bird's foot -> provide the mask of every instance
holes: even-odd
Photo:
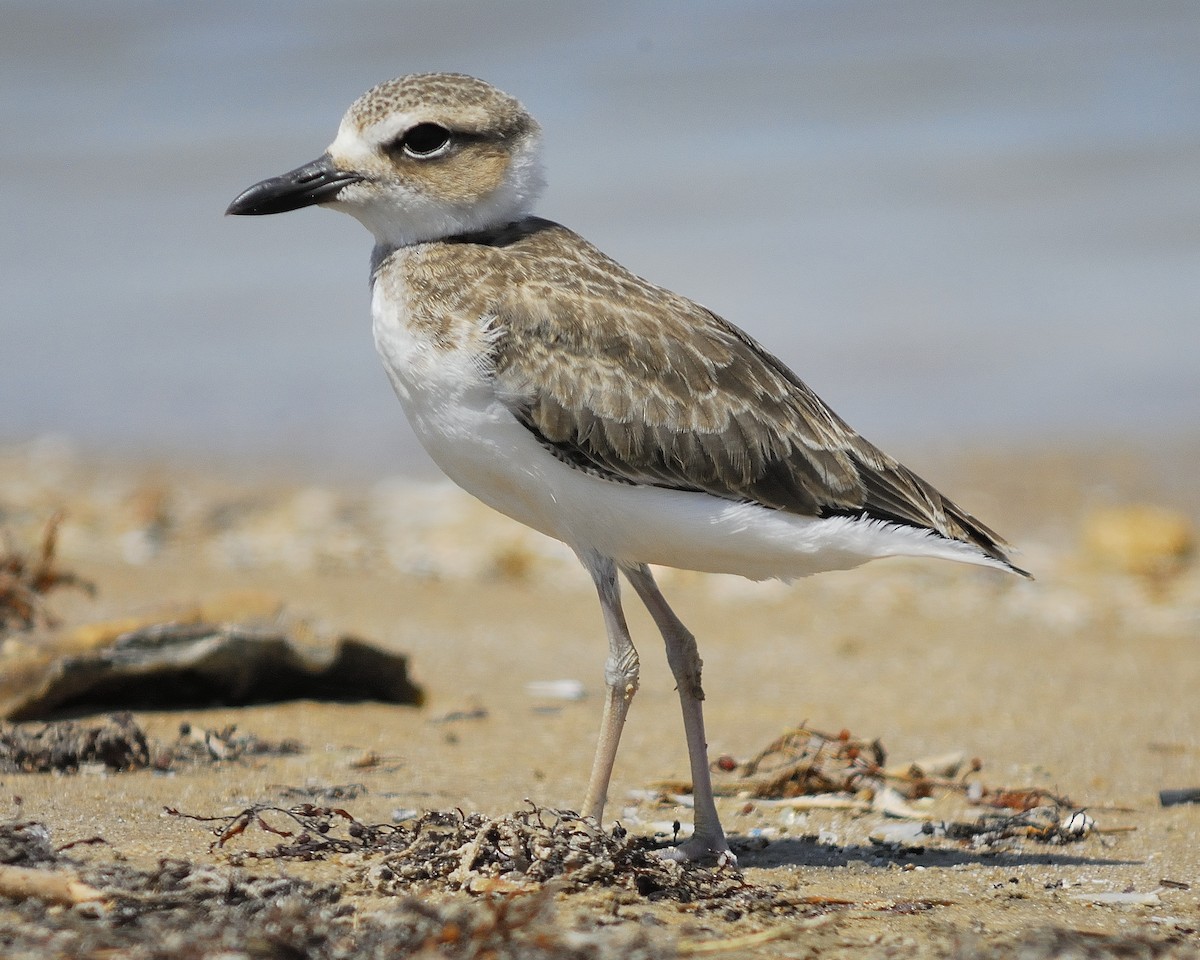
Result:
[[[657,851],[658,855],[666,859],[682,863],[692,863],[711,866],[737,868],[737,858],[730,849],[724,836],[710,837],[695,835],[675,846]]]

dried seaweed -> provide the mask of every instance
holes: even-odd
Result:
[[[1070,799],[1041,788],[1010,788],[990,789],[981,787],[973,799],[976,803],[997,808],[1023,812],[1050,805],[1062,808],[1068,808],[1076,806]]]
[[[976,847],[990,847],[1011,839],[1030,839],[1044,844],[1056,845],[1077,842],[1089,834],[1094,826],[1092,819],[1084,812],[1055,804],[1030,809],[1014,815],[985,815],[972,822],[946,822],[938,825],[930,832],[955,840],[966,841]]]
[[[304,746],[296,740],[268,741],[251,734],[238,734],[235,724],[219,730],[205,730],[183,722],[178,739],[164,746],[152,743],[130,712],[119,712],[101,721],[88,723],[66,720],[37,724],[0,725],[0,772],[43,773],[77,773],[97,765],[111,772],[133,771],[151,766],[160,771],[187,766],[242,761],[252,757],[290,755],[303,752]]]
[[[70,721],[59,721],[38,726],[18,725],[0,727],[0,770],[11,772],[48,772],[73,773],[94,764],[116,772],[145,768],[150,764],[150,749],[144,733],[130,713],[117,713],[98,723],[87,724]]]
[[[38,626],[55,626],[58,621],[47,608],[42,599],[43,595],[61,587],[76,587],[91,594],[95,592],[94,585],[75,574],[58,569],[56,557],[58,530],[65,514],[58,511],[46,522],[40,546],[33,551],[23,552],[17,549],[6,530],[3,536],[4,548],[0,555],[0,633],[15,629],[31,629]]]
[[[800,806],[834,806],[924,822],[920,836],[945,838],[986,848],[1011,839],[1030,839],[1040,843],[1057,844],[1079,841],[1092,832],[1095,822],[1073,800],[1042,788],[988,788],[976,778],[983,764],[958,753],[888,767],[887,752],[880,740],[859,739],[846,730],[830,735],[802,725],[783,734],[744,764],[723,756],[713,766],[718,775],[717,793]],[[985,814],[974,820],[939,822],[910,802],[940,795],[955,795],[977,807],[995,808],[1004,814]]]
[[[16,859],[38,866],[37,873],[70,872],[102,894],[101,899],[68,909],[37,898],[0,898],[9,909],[0,912],[0,940],[6,960],[54,960],[83,957],[117,956],[149,960],[200,960],[219,956],[257,958],[315,957],[343,960],[424,955],[469,960],[657,960],[678,955],[671,940],[660,935],[652,942],[647,931],[634,924],[570,929],[554,918],[551,889],[442,904],[405,897],[378,914],[359,915],[342,897],[341,887],[274,874],[257,876],[245,871],[166,858],[149,871],[114,862],[95,867],[50,850],[49,832],[42,824],[0,824],[0,851],[18,851]]]
[[[251,733],[238,734],[237,725],[229,725],[219,730],[202,729],[185,722],[180,725],[178,739],[155,752],[155,766],[160,769],[175,768],[182,764],[197,765],[238,761],[253,757],[297,755],[304,752],[304,746],[296,740],[267,741]]]
[[[736,868],[683,865],[656,855],[654,841],[631,836],[619,829],[610,834],[576,813],[531,806],[507,816],[493,818],[458,810],[431,811],[399,824],[364,824],[343,808],[303,804],[289,808],[260,804],[226,817],[205,817],[169,809],[168,813],[211,825],[213,848],[224,848],[236,839],[244,840],[253,829],[279,839],[266,849],[233,851],[230,856],[235,865],[263,859],[321,859],[334,854],[361,854],[360,880],[375,891],[399,896],[416,889],[434,888],[480,894],[536,889],[549,884],[565,892],[601,887],[625,889],[651,901],[664,900],[713,906],[737,904],[738,909],[799,909],[804,905],[774,886],[752,886]]]
[[[777,799],[826,793],[855,793],[863,784],[865,777],[880,780],[887,753],[879,740],[868,741],[855,738],[846,729],[835,735],[825,734],[802,725],[783,734],[750,760],[740,765],[727,763],[720,766],[731,766],[735,777],[718,792],[762,799]]]

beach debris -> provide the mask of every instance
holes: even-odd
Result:
[[[394,829],[391,825],[363,825],[344,809],[305,802],[288,808],[267,804],[254,805],[229,816],[209,816],[185,813],[173,807],[164,808],[167,815],[214,825],[210,829],[216,838],[209,847],[216,850],[253,827],[283,839],[268,851],[240,851],[232,859],[239,864],[256,859],[320,859],[332,853],[350,853],[376,844],[379,837]]]
[[[130,712],[121,712],[96,722],[63,720],[44,723],[0,726],[0,772],[40,773],[123,772],[151,767],[161,772],[182,766],[242,761],[254,757],[292,755],[303,752],[304,747],[296,740],[268,741],[251,734],[239,734],[233,724],[220,730],[205,730],[183,722],[178,738],[170,744],[159,744],[149,739]]]
[[[259,875],[245,868],[165,857],[146,870],[118,858],[97,863],[69,853],[78,843],[54,845],[44,823],[0,823],[0,898],[18,902],[6,909],[2,927],[5,957],[62,960],[83,956],[208,957],[336,957],[351,960],[396,956],[451,957],[462,960],[651,960],[707,955],[743,956],[748,949],[836,923],[837,918],[928,911],[951,901],[875,898],[865,903],[750,885],[734,870],[709,871],[732,891],[714,900],[704,899],[703,870],[650,857],[649,864],[672,874],[694,875],[685,891],[702,895],[666,897],[658,890],[620,892],[602,917],[592,907],[567,919],[556,915],[555,901],[572,889],[562,874],[545,884],[519,885],[503,874],[473,881],[468,896],[449,898],[428,895],[438,884],[424,883],[410,889],[375,870],[374,861],[404,852],[388,839],[413,844],[416,831],[367,833],[376,847],[366,847],[356,868],[354,853],[338,856],[353,871],[348,881],[323,885],[270,869]],[[424,825],[447,843],[433,845],[438,855],[459,853],[441,865],[452,872],[473,856],[486,863],[494,857],[491,818],[480,818],[481,830],[463,836],[455,825],[469,820],[459,811],[423,815]],[[674,930],[621,909],[642,899],[672,899],[680,911],[729,924],[752,915],[752,931],[727,937],[713,936],[713,924],[686,925]],[[339,832],[357,822],[342,811],[315,808],[290,824]],[[531,808],[512,817],[550,826],[557,812]],[[397,894],[380,910],[378,899],[352,896],[358,886]],[[567,834],[574,834],[574,815],[568,814]]]
[[[38,821],[0,822],[0,896],[19,901],[37,899],[48,903],[71,905],[101,899],[102,893],[82,881],[72,870],[56,868],[60,855],[51,847],[49,830]]]
[[[1076,810],[1065,813],[1057,804],[1027,810],[1014,815],[984,814],[974,821],[942,822],[933,827],[931,834],[965,842],[976,848],[992,847],[1011,839],[1028,839],[1045,844],[1056,845],[1076,842],[1091,834],[1095,828],[1095,821],[1083,811]]]
[[[386,762],[394,762],[398,760],[398,757],[387,757],[373,750],[367,750],[362,753],[348,762],[347,766],[356,770],[369,770],[378,768]]]
[[[0,822],[0,864],[21,864],[26,866],[47,865],[55,862],[57,854],[51,843],[51,835],[45,825],[37,821],[6,820]]]
[[[1071,839],[1077,839],[1086,836],[1096,829],[1095,819],[1082,810],[1076,810],[1068,815],[1059,822],[1058,829],[1064,838]]]
[[[1194,554],[1196,547],[1196,532],[1189,518],[1178,512],[1150,504],[1133,504],[1094,509],[1084,519],[1082,527],[1082,542],[1085,554],[1099,565],[1131,574],[1152,577],[1170,575],[1182,569]]]
[[[8,772],[37,773],[46,772],[73,773],[93,766],[117,772],[144,768],[150,765],[150,749],[144,733],[130,713],[117,713],[97,723],[62,721],[33,727],[17,726],[0,726],[0,770]]]
[[[103,894],[95,888],[81,881],[72,871],[53,871],[10,865],[0,865],[0,896],[19,901],[33,898],[52,904],[72,905],[103,899]]]
[[[67,709],[181,708],[219,704],[239,705],[295,699],[368,700],[419,705],[424,693],[409,679],[406,656],[383,650],[352,635],[320,636],[302,621],[278,617],[269,622],[227,623],[186,618],[140,625],[114,635],[109,625],[78,629],[55,644],[43,644],[25,660],[7,664],[0,682],[0,715],[11,720],[41,719]],[[57,648],[57,657],[46,653]]]
[[[1131,891],[1091,892],[1076,893],[1071,895],[1072,899],[1083,901],[1098,905],[1123,906],[1148,906],[1157,905],[1162,902],[1156,892],[1139,892]]]
[[[1047,926],[1035,929],[1022,929],[998,936],[976,932],[963,932],[952,955],[953,960],[1092,960],[1194,960],[1198,953],[1187,938],[1157,936],[1147,932],[1109,933],[1060,927]]]
[[[165,957],[262,956],[267,942],[272,956],[332,956],[331,944],[347,934],[350,912],[340,902],[340,888],[281,876],[252,877],[244,872],[164,858],[150,870],[137,869],[117,860],[95,863],[78,860],[66,852],[73,844],[52,848],[49,830],[41,822],[0,823],[0,896],[21,903],[5,910],[3,933],[4,957],[66,958],[112,956]]]
[[[887,750],[879,739],[860,739],[844,729],[835,734],[822,732],[802,724],[782,734],[751,759],[741,763],[726,755],[712,765],[720,781],[717,794],[742,798],[779,801],[803,801],[787,804],[798,807],[869,807],[898,815],[924,817],[905,807],[906,802],[928,798],[940,791],[962,794],[974,804],[1014,810],[1028,810],[1051,803],[1063,807],[1074,806],[1070,800],[1040,788],[987,788],[977,778],[983,762],[957,751],[898,764],[887,764]]]
[[[53,514],[45,525],[39,547],[31,551],[21,551],[13,544],[11,535],[5,530],[0,548],[0,634],[10,630],[26,630],[41,626],[54,626],[57,622],[41,598],[52,590],[64,587],[74,587],[94,594],[94,585],[73,573],[61,570],[57,564],[56,553],[59,528],[65,516],[61,511]]]
[[[725,756],[713,766],[720,779],[717,794],[759,799],[783,800],[832,794],[843,795],[905,816],[903,802],[930,796],[937,787],[966,788],[960,774],[977,772],[978,762],[967,763],[964,753],[957,752],[888,767],[886,749],[880,740],[855,737],[846,729],[835,734],[825,733],[802,724],[782,734],[750,760],[740,764]]]
[[[1188,788],[1184,789],[1164,789],[1159,792],[1160,806],[1167,807],[1181,804],[1200,803],[1200,788]]]
[[[149,870],[114,861],[95,865],[49,849],[49,831],[41,824],[25,823],[17,835],[46,837],[46,852],[19,866],[0,861],[0,898],[9,902],[3,921],[4,957],[55,960],[82,957],[336,957],[347,960],[387,957],[434,956],[476,960],[666,960],[683,955],[672,936],[637,923],[573,925],[555,916],[553,887],[508,894],[498,893],[445,903],[414,897],[397,897],[385,911],[361,912],[342,895],[341,885],[321,884],[274,873],[258,876],[244,870],[166,858]],[[13,846],[14,824],[0,824],[0,854]],[[692,941],[710,954],[715,940]],[[787,934],[786,927],[773,930],[774,938]]]
[[[471,720],[482,720],[490,717],[487,708],[477,704],[471,707],[451,710],[437,716],[429,718],[428,723],[435,724],[448,724]]]
[[[977,791],[970,791],[968,796],[974,804],[1018,811],[1027,811],[1048,805],[1065,808],[1073,806],[1072,801],[1065,797],[1057,795],[1043,788],[1002,788],[991,790],[982,788]]]
[[[416,894],[422,903],[436,904],[446,892],[471,895],[448,901],[446,909],[466,909],[469,904],[529,906],[567,894],[612,890],[613,904],[670,903],[692,916],[708,914],[725,923],[753,916],[755,926],[770,925],[744,936],[674,942],[656,936],[654,943],[674,956],[713,954],[740,956],[740,951],[819,927],[839,917],[924,911],[951,904],[946,900],[873,899],[864,903],[803,893],[792,884],[750,883],[735,867],[683,864],[659,856],[652,841],[634,838],[618,827],[610,833],[572,812],[530,805],[508,816],[494,817],[457,810],[405,812],[402,823],[365,824],[343,808],[303,804],[288,808],[258,804],[231,816],[208,817],[167,809],[169,814],[204,823],[214,836],[212,849],[223,849],[236,866],[274,859],[321,860],[332,856],[347,871],[347,889],[394,896],[397,909],[404,910]],[[464,942],[466,925],[437,944],[451,956],[476,956],[455,952]],[[641,924],[620,924],[615,912],[606,923],[615,935]],[[265,848],[245,849],[258,832],[272,841]],[[609,956],[600,944],[588,958]],[[575,956],[550,952],[546,957]],[[544,956],[517,952],[515,956]]]
[[[525,684],[525,691],[530,697],[547,700],[567,701],[571,702],[583,700],[586,696],[586,690],[582,682],[576,679],[558,679],[553,680],[530,681]]]
[[[671,936],[651,936],[650,931],[635,924],[572,929],[556,920],[554,906],[555,889],[549,887],[532,891],[500,892],[478,899],[437,904],[426,899],[404,898],[399,901],[399,917],[390,916],[384,930],[394,930],[389,941],[378,937],[378,921],[356,937],[360,945],[353,957],[406,956],[462,958],[466,960],[653,960],[668,960],[682,955]]]
[[[977,777],[983,763],[958,751],[889,766],[886,749],[878,739],[857,738],[846,729],[832,735],[801,725],[778,737],[744,764],[723,756],[713,766],[717,794],[755,801],[757,805],[785,807],[796,810],[846,810],[858,813],[874,813],[915,824],[911,826],[882,826],[870,834],[873,842],[894,845],[939,837],[985,847],[1010,839],[1028,839],[1051,844],[1079,841],[1096,830],[1095,820],[1071,800],[1041,788],[987,788]],[[985,812],[972,819],[946,820],[944,807],[930,808],[931,800],[954,796]],[[687,784],[670,784],[671,788],[687,790]],[[674,801],[675,794],[665,794],[664,799]]]
[[[985,814],[972,821],[936,821],[929,819],[922,823],[888,824],[870,833],[870,841],[884,846],[901,847],[919,846],[925,841],[941,838],[968,844],[977,849],[996,847],[1004,841],[1026,839],[1052,845],[1071,843],[1084,838],[1095,829],[1095,821],[1083,811],[1075,811],[1063,816],[1059,807],[1047,806],[1013,815]]]
[[[748,761],[734,767],[731,778],[716,787],[717,794],[762,799],[784,799],[798,796],[842,793],[854,795],[865,777],[880,775],[887,755],[878,740],[869,742],[853,737],[846,729],[835,735],[825,734],[802,725],[784,733]]]
[[[237,725],[228,725],[219,730],[202,729],[185,722],[180,724],[179,735],[174,742],[154,751],[154,766],[159,769],[175,768],[181,764],[194,765],[237,761],[252,757],[297,755],[304,752],[304,746],[296,740],[267,741],[251,733],[238,734]]]
[[[361,783],[331,784],[324,784],[317,782],[310,782],[302,786],[278,786],[279,795],[287,799],[310,801],[320,801],[326,803],[353,800],[369,793],[367,786]]]
[[[398,822],[371,825],[360,822],[346,809],[304,803],[289,808],[257,804],[231,816],[207,817],[168,809],[167,813],[208,824],[214,836],[213,849],[223,848],[257,830],[277,839],[267,849],[231,851],[231,861],[238,865],[261,859],[321,859],[337,853],[343,863],[350,854],[363,856],[358,878],[373,891],[394,894],[432,887],[478,894],[523,892],[550,884],[563,893],[595,887],[624,888],[650,900],[671,900],[696,904],[737,901],[743,910],[767,902],[797,904],[775,887],[750,885],[738,870],[727,865],[712,867],[680,864],[657,855],[655,840],[633,836],[620,828],[608,833],[574,812],[531,805],[508,816],[492,817],[458,810],[425,812]]]

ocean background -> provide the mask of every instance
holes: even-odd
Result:
[[[353,220],[321,210],[257,219],[223,218],[225,205],[247,185],[317,157],[350,101],[374,83],[409,71],[454,70],[477,74],[520,98],[544,126],[549,188],[537,212],[573,227],[636,272],[702,302],[762,340],[861,432],[894,453],[1018,443],[1171,445],[1200,436],[1200,2],[994,0],[988,3],[883,0],[725,3],[395,2],[180,2],[0,0],[0,443],[53,436],[89,453],[227,463],[286,462],[312,474],[429,473],[374,354],[368,314],[368,234]]]

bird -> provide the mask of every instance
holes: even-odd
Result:
[[[892,556],[934,557],[991,567],[1028,577],[1000,536],[853,430],[788,367],[742,330],[703,306],[635,275],[570,229],[531,212],[544,185],[540,126],[518,100],[482,80],[458,73],[421,73],[382,82],[352,102],[327,150],[315,161],[250,186],[228,205],[229,215],[271,215],[319,205],[357,218],[375,238],[370,260],[371,316],[375,345],[400,403],[424,449],[450,479],[491,508],[570,547],[595,583],[608,643],[600,734],[581,812],[601,824],[625,717],[639,685],[639,660],[622,607],[621,577],[645,605],[665,644],[682,711],[694,800],[694,831],[663,855],[678,860],[737,864],[714,802],[703,715],[702,663],[696,640],[665,599],[650,568],[654,565],[783,581]]]

